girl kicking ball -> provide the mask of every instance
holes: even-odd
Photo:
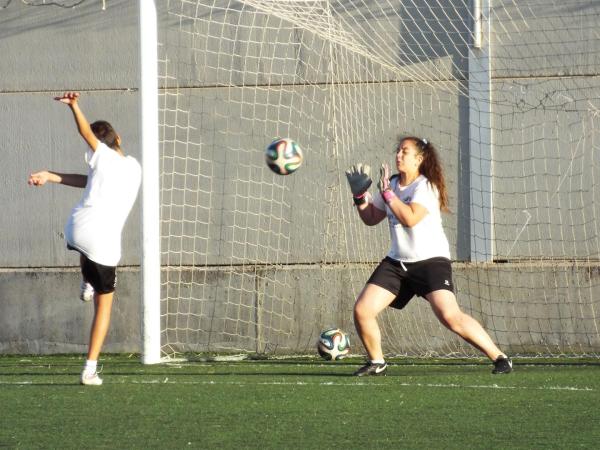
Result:
[[[120,137],[107,121],[99,121],[89,124],[78,104],[80,95],[76,92],[68,92],[54,99],[69,106],[80,134],[88,146],[85,157],[88,168],[87,175],[75,174],[66,174],[44,170],[30,174],[28,181],[30,185],[39,187],[51,182],[84,189],[82,198],[72,210],[65,227],[65,238],[69,249],[79,252],[83,280],[80,298],[85,300],[94,298],[94,316],[91,329],[86,363],[80,377],[81,385],[101,385],[102,381],[97,372],[97,361],[109,327],[112,304],[117,281],[116,267],[121,257],[121,236],[123,227],[135,201],[141,180],[141,167],[136,159],[123,153]]]

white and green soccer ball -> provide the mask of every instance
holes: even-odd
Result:
[[[338,360],[344,358],[350,352],[350,342],[347,334],[338,328],[331,328],[322,332],[317,343],[317,349],[320,356],[326,360]]]
[[[281,175],[289,175],[298,169],[301,165],[303,161],[303,154],[299,145],[293,140],[286,138],[278,138],[270,143],[265,150],[265,159],[268,166],[274,173]]]

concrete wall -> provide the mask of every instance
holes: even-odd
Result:
[[[462,1],[445,8],[431,8],[414,22],[415,10],[406,6],[372,15],[358,7],[342,15],[343,1],[335,14],[361,26],[355,37],[375,58],[357,56],[345,46],[329,46],[315,22],[313,32],[303,32],[273,15],[256,14],[240,3],[221,2],[230,9],[199,9],[198,21],[165,12],[166,2],[159,2],[160,41],[170,43],[169,51],[160,48],[161,69],[180,78],[161,78],[166,127],[161,130],[165,144],[163,195],[184,206],[162,205],[163,233],[182,237],[163,241],[163,262],[177,269],[165,272],[164,298],[174,289],[188,290],[163,306],[163,327],[173,347],[203,351],[224,348],[258,351],[311,351],[318,331],[331,324],[351,330],[352,302],[375,264],[385,253],[389,242],[384,224],[372,229],[359,224],[348,198],[343,170],[358,159],[375,165],[389,159],[397,133],[406,131],[426,137],[439,146],[445,167],[453,213],[444,219],[454,260],[467,262],[470,255],[469,104],[462,85],[467,75],[468,25]],[[555,5],[556,16],[541,20],[541,2],[503,2],[495,6],[494,15],[511,18],[516,31],[498,26],[493,32],[494,228],[497,259],[555,258],[587,261],[551,267],[531,262],[526,265],[455,265],[459,302],[483,322],[499,343],[513,351],[598,353],[598,282],[588,261],[600,258],[596,218],[600,215],[595,177],[600,43],[592,32],[600,12],[596,2],[581,2],[581,11]],[[80,352],[85,350],[91,309],[78,301],[78,255],[65,249],[62,231],[66,217],[82,192],[58,185],[35,190],[25,185],[29,172],[46,167],[65,172],[82,172],[84,147],[67,108],[51,99],[68,88],[83,91],[81,104],[89,119],[108,119],[122,135],[125,151],[140,159],[139,143],[137,2],[114,0],[102,12],[99,2],[88,1],[75,8],[29,7],[16,0],[0,11],[0,119],[3,141],[0,230],[0,353]],[[106,352],[139,351],[140,214],[138,201],[125,227],[117,302]],[[442,329],[420,299],[403,312],[389,311],[382,318],[387,351],[399,353],[468,352],[472,351]],[[308,156],[300,172],[290,177],[274,177],[262,163],[262,151],[269,136],[295,135]],[[192,203],[183,200],[182,188],[197,190]],[[204,35],[176,34],[179,25]],[[287,242],[273,242],[272,228]],[[202,268],[186,268],[200,256]],[[203,217],[199,222],[174,221],[191,217]],[[552,29],[570,30],[564,39]],[[261,318],[256,303],[270,314]],[[385,60],[397,70],[378,67]]]
[[[522,2],[494,1],[494,20],[500,23],[510,17],[510,26],[496,26],[492,35],[493,61],[492,65],[494,112],[493,117],[494,141],[494,196],[495,248],[498,259],[538,257],[588,259],[598,260],[600,256],[598,234],[592,220],[600,211],[597,200],[600,187],[594,180],[598,168],[597,145],[599,134],[598,114],[600,86],[597,76],[600,71],[600,40],[595,31],[600,9],[600,3],[592,1],[557,4],[551,7],[543,2]]]
[[[90,120],[103,119],[110,121],[122,137],[125,151],[139,158],[137,93],[138,63],[137,13],[133,2],[122,1],[103,12],[95,2],[86,2],[76,9],[66,9],[55,7],[28,7],[19,2],[13,2],[0,11],[0,46],[2,78],[0,82],[0,120],[2,124],[3,150],[2,179],[0,183],[3,213],[0,217],[0,229],[4,230],[0,244],[0,267],[59,267],[77,265],[75,253],[65,251],[62,234],[66,216],[82,194],[80,190],[58,186],[50,186],[39,190],[29,188],[26,183],[30,172],[45,168],[68,173],[82,173],[85,169],[83,156],[86,146],[77,133],[70,111],[52,97],[70,89],[85,91],[82,107]],[[124,248],[123,265],[139,264],[139,213],[137,207],[128,222],[125,234],[127,241]]]
[[[171,303],[162,316],[163,342],[169,341],[173,350],[206,352],[226,349],[264,353],[312,352],[319,332],[327,327],[334,326],[350,331],[353,353],[363,352],[353,331],[352,312],[355,292],[360,289],[374,264],[328,265],[313,264],[275,269],[250,269],[240,276],[240,270],[230,268],[184,269],[182,295],[176,306]],[[513,353],[532,354],[597,354],[600,341],[597,332],[597,311],[596,298],[600,277],[600,270],[593,264],[576,266],[565,264],[546,264],[543,271],[536,265],[507,264],[480,266],[454,264],[454,279],[462,307],[479,320],[495,340]],[[80,274],[77,269],[14,269],[0,271],[0,296],[2,303],[0,353],[45,354],[53,353],[86,352],[93,305],[77,300]],[[381,315],[384,351],[392,354],[445,355],[450,353],[478,355],[474,350],[439,325],[423,298],[414,298],[404,311],[388,310]],[[137,268],[121,268],[118,273],[119,282],[110,333],[104,348],[106,352],[140,352],[140,276]],[[244,279],[255,291],[230,288],[235,277]],[[203,301],[191,301],[186,295],[192,289],[202,289]],[[202,284],[191,288],[185,281],[202,279]],[[234,319],[228,320],[232,309],[238,310]],[[263,311],[262,317],[256,317],[257,311]]]
[[[76,268],[8,269],[0,271],[0,296],[2,300],[0,322],[0,353],[13,354],[86,353],[91,321],[93,316],[93,304],[79,301],[78,287],[81,279],[80,271]],[[139,351],[140,341],[139,270],[123,268],[118,272],[118,291],[115,297],[110,333],[105,347],[107,352],[132,352]]]

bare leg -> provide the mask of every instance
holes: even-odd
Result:
[[[495,344],[479,322],[469,315],[461,311],[457,303],[455,295],[451,291],[445,290],[438,290],[432,292],[426,296],[435,314],[442,324],[488,356],[492,361],[496,360],[498,356],[506,356]]]
[[[114,291],[113,293],[103,294],[96,293],[94,297],[95,312],[91,328],[89,346],[87,357],[88,360],[98,360],[100,352],[109,328]]]
[[[361,292],[354,306],[354,316],[355,326],[359,336],[368,354],[370,360],[384,359],[381,344],[381,335],[376,316],[394,300],[395,295],[383,288],[373,284],[367,284]]]

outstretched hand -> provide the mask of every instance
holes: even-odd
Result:
[[[42,171],[30,174],[28,181],[28,184],[32,186],[42,186],[48,182],[50,177],[50,173],[47,171]]]
[[[390,186],[390,169],[388,164],[383,162],[380,168],[380,178],[378,184],[378,188],[380,192],[383,192],[391,189]]]
[[[364,164],[359,163],[350,167],[345,173],[351,190],[354,197],[360,197],[364,195],[372,184],[372,181],[370,175],[370,166]]]
[[[58,97],[54,97],[54,101],[55,100],[59,101],[68,105],[72,105],[76,104],[80,96],[79,92],[72,92],[68,91],[70,92],[65,92],[62,96]]]

